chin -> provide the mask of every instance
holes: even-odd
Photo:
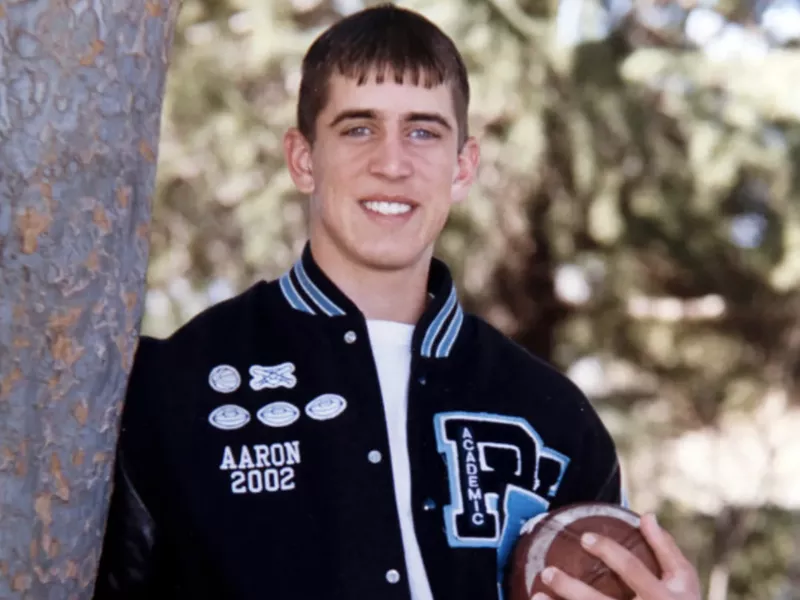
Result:
[[[381,243],[366,247],[355,247],[355,253],[361,263],[373,269],[384,270],[403,270],[418,265],[420,261],[426,259],[425,248],[416,248],[410,244],[385,244]]]

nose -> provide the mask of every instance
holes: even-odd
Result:
[[[370,162],[370,172],[374,175],[394,180],[404,178],[410,176],[413,171],[413,165],[407,149],[404,147],[403,140],[398,136],[392,135],[388,135],[383,137],[374,149]]]

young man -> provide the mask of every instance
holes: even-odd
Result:
[[[119,446],[115,483],[96,594],[96,599],[355,600],[486,600],[506,597],[507,559],[524,521],[543,511],[577,501],[622,502],[619,468],[613,442],[585,397],[566,378],[507,339],[482,320],[463,311],[447,267],[431,254],[453,203],[465,200],[479,164],[478,144],[467,132],[468,83],[465,68],[451,40],[423,17],[396,7],[377,7],[342,20],[314,42],[304,61],[296,128],[285,135],[286,162],[297,188],[309,196],[309,241],[295,265],[277,281],[259,283],[237,297],[205,311],[166,340],[142,338],[131,376]],[[566,598],[603,599],[558,573],[552,588]],[[637,582],[642,600],[699,597],[667,594],[664,584],[652,578]],[[602,539],[596,546],[610,563],[628,558],[625,552]],[[628,579],[642,578],[641,568],[632,563],[621,570]],[[664,560],[678,560],[673,549]],[[649,535],[661,532],[648,523]]]

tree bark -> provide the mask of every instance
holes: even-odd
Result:
[[[122,403],[140,325],[149,248],[149,229],[166,73],[179,0],[12,0],[0,3],[0,599],[89,599],[92,594],[110,492],[110,476]]]

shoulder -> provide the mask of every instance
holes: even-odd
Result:
[[[270,305],[274,302],[276,282],[259,281],[237,295],[209,306],[188,320],[167,336],[161,337],[146,335],[140,336],[139,348],[137,352],[137,360],[147,362],[150,356],[157,354],[164,358],[173,353],[196,352],[208,346],[228,343],[238,334],[252,328],[255,319],[263,319],[273,311]]]
[[[476,352],[483,367],[493,374],[493,379],[506,381],[510,385],[524,393],[535,390],[538,397],[557,401],[557,405],[562,408],[583,411],[590,407],[589,400],[579,387],[558,368],[532,352],[500,331],[481,317],[471,314],[467,317],[472,323]]]
[[[475,333],[475,354],[480,363],[476,371],[484,374],[483,388],[494,392],[495,402],[503,404],[507,410],[522,417],[546,431],[553,443],[566,446],[587,445],[597,450],[602,447],[614,454],[614,442],[597,409],[585,394],[565,373],[502,333],[498,329],[479,317],[471,316]]]
[[[260,281],[237,295],[208,307],[190,319],[166,337],[143,335],[139,337],[129,378],[127,399],[144,396],[150,397],[163,390],[173,387],[172,383],[181,372],[202,368],[208,360],[221,353],[228,354],[235,352],[238,346],[247,342],[255,328],[272,312],[273,282]]]
[[[597,500],[621,502],[619,462],[614,440],[597,410],[583,391],[568,377],[558,369],[511,339],[482,319],[472,316],[475,331],[476,353],[482,362],[481,371],[490,373],[492,388],[503,390],[502,397],[512,398],[513,406],[506,405],[507,410],[521,416],[539,432],[549,447],[570,458],[571,468],[563,483],[558,502]]]
[[[221,336],[229,337],[231,333],[251,326],[254,318],[262,317],[270,312],[271,291],[275,286],[274,282],[260,281],[233,297],[210,306],[190,319],[164,340],[172,344],[180,344],[193,343],[205,339],[217,341]]]

